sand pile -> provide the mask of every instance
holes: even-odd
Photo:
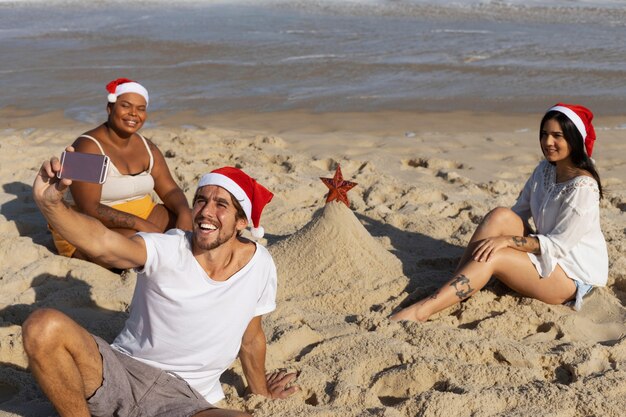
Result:
[[[388,294],[400,293],[407,285],[408,279],[403,276],[401,262],[372,237],[350,209],[341,202],[331,201],[316,215],[312,221],[300,230],[269,248],[275,260],[282,283],[278,296],[279,303],[286,302],[298,305],[306,312],[322,314],[335,313],[348,315],[361,314],[380,309],[382,304],[389,299]]]

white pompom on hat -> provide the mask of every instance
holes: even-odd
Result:
[[[548,112],[553,111],[557,111],[563,114],[573,122],[583,139],[583,143],[585,151],[589,157],[591,157],[596,137],[595,129],[592,124],[593,114],[589,109],[583,106],[579,105],[559,103],[548,109]]]
[[[252,226],[251,232],[252,236],[258,239],[264,236],[264,230],[260,223],[261,213],[263,209],[273,198],[273,193],[268,190],[241,170],[233,167],[222,167],[202,176],[198,184],[198,188],[208,185],[216,185],[228,190],[241,205],[247,217],[248,221]]]
[[[125,78],[119,78],[110,82],[106,85],[106,89],[109,93],[107,99],[109,103],[115,103],[120,95],[127,93],[136,93],[142,96],[146,101],[146,107],[149,103],[149,97],[147,89],[140,84],[132,80]]]

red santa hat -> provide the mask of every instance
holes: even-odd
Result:
[[[109,93],[107,97],[109,103],[115,103],[120,95],[127,93],[136,93],[142,96],[146,101],[146,107],[149,102],[149,98],[148,91],[140,84],[132,80],[125,78],[119,78],[110,82],[106,85],[106,89]]]
[[[270,202],[273,197],[272,193],[241,170],[233,167],[222,167],[204,175],[200,180],[198,184],[198,188],[208,185],[217,185],[229,191],[238,201],[241,205],[247,217],[249,223],[253,226],[251,230],[252,236],[258,239],[264,236],[264,230],[260,224],[260,219],[261,213],[265,205]]]
[[[583,106],[569,104],[559,103],[549,109],[548,111],[557,111],[568,117],[574,124],[582,136],[585,150],[588,156],[591,157],[595,140],[596,140],[595,130],[592,124],[593,114],[589,109]]]

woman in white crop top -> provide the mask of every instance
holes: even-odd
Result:
[[[78,137],[72,145],[75,151],[84,153],[105,154],[111,159],[106,181],[102,185],[83,182],[73,182],[70,187],[73,204],[78,211],[96,218],[109,228],[126,235],[132,235],[138,232],[162,232],[174,227],[190,231],[192,224],[189,205],[183,192],[173,179],[162,153],[154,144],[137,133],[147,119],[148,94],[145,88],[136,82],[121,78],[113,81],[106,86],[109,93],[107,109],[108,117],[106,122]],[[53,230],[55,243],[60,254],[83,259],[88,259],[86,255],[78,251]],[[153,201],[151,195],[153,190],[163,203],[158,204]]]
[[[493,276],[518,293],[551,304],[571,302],[577,311],[582,306],[583,296],[594,286],[605,286],[608,278],[608,250],[600,227],[599,204],[602,193],[600,179],[591,157],[595,136],[591,111],[582,106],[559,103],[548,110],[541,121],[539,140],[545,160],[541,161],[530,177],[512,209],[498,207],[487,214],[473,235],[452,278],[434,294],[407,307],[392,315],[391,320],[426,321],[431,315],[464,300],[479,291]],[[535,231],[528,222],[532,216]]]

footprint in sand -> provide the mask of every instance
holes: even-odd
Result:
[[[294,359],[299,360],[312,350],[323,338],[319,333],[311,329],[309,326],[304,325],[296,329],[287,332],[274,342],[270,342],[270,349],[275,360],[282,362],[287,362]]]
[[[311,165],[320,169],[324,171],[333,171],[337,168],[338,162],[332,158],[325,158],[323,159],[318,159],[311,162]]]
[[[403,167],[407,167],[418,168],[418,167],[432,169],[432,170],[451,169],[464,169],[464,164],[453,161],[443,159],[435,158],[413,158],[415,159],[403,160],[402,163]]]
[[[434,371],[424,364],[404,364],[391,368],[383,370],[372,378],[371,385],[371,389],[378,397],[381,403],[386,406],[395,406],[405,401],[431,389],[438,384],[439,378]]]

